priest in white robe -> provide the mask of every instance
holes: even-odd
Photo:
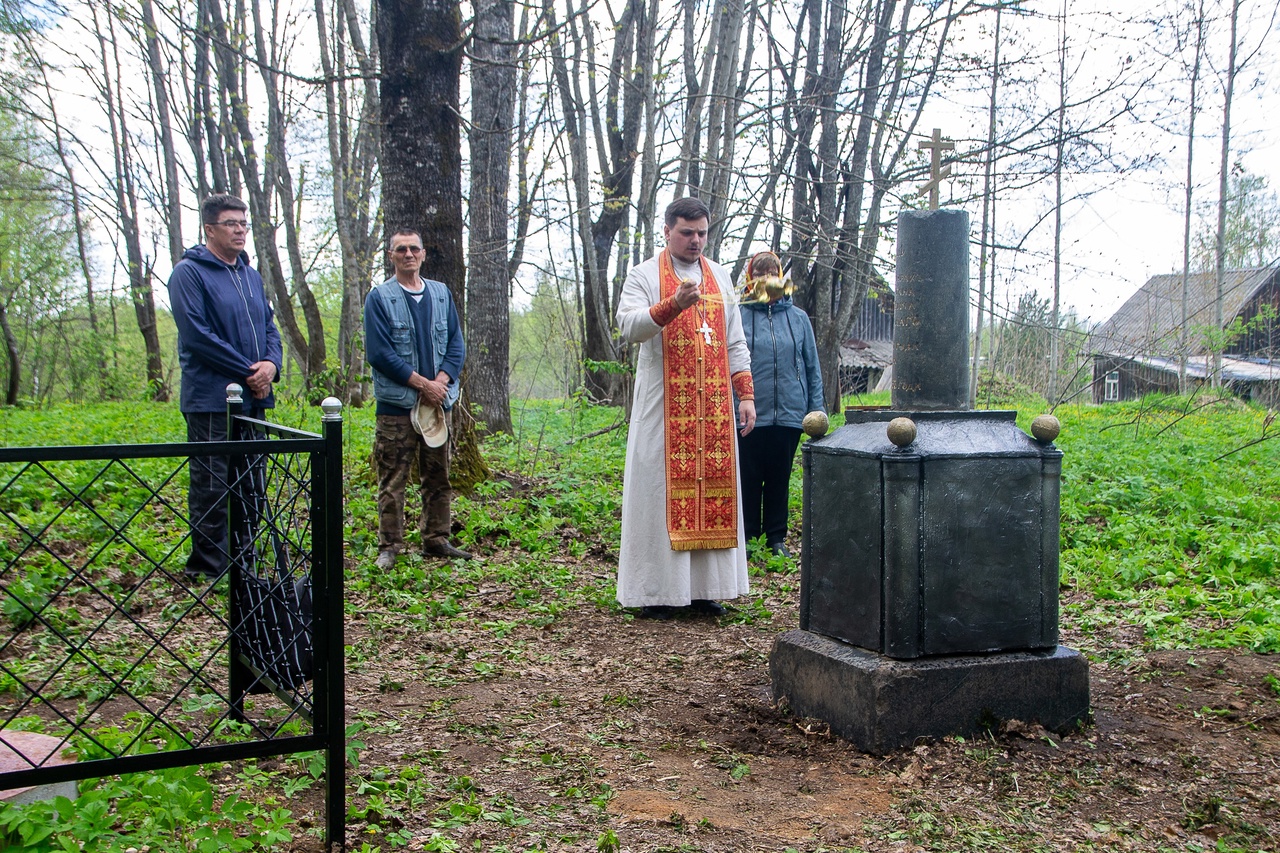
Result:
[[[617,598],[623,607],[639,607],[643,618],[667,619],[681,606],[713,615],[725,612],[720,601],[736,598],[749,590],[734,431],[747,435],[755,424],[755,409],[750,370],[751,358],[742,329],[735,293],[727,270],[702,256],[709,227],[709,210],[699,199],[685,198],[673,202],[665,211],[664,252],[629,270],[615,318],[624,340],[639,345],[633,407],[625,464]]]

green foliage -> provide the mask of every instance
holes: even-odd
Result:
[[[1199,409],[1184,399],[1153,398],[1135,404],[1057,409],[1063,423],[1062,560],[1066,624],[1105,655],[1109,625],[1142,625],[1146,647],[1247,647],[1262,651],[1280,651],[1280,599],[1275,576],[1280,559],[1280,480],[1269,441],[1246,446],[1265,434],[1266,412],[1229,402]],[[622,468],[627,434],[617,411],[571,397],[565,401],[528,403],[514,407],[514,435],[490,438],[483,449],[500,478],[455,503],[461,541],[487,555],[484,560],[449,563],[407,555],[391,571],[374,571],[376,517],[369,461],[373,410],[349,410],[345,437],[349,608],[369,629],[347,652],[351,668],[358,671],[387,640],[421,627],[433,637],[404,668],[377,674],[387,692],[413,678],[432,685],[496,679],[533,658],[531,632],[561,629],[555,623],[575,608],[613,606],[611,562],[618,546]],[[0,809],[0,829],[9,844],[32,850],[197,850],[280,849],[298,829],[284,802],[315,787],[324,769],[321,754],[299,754],[270,772],[252,763],[216,770],[236,786],[232,796],[211,787],[209,768],[146,774],[88,784],[78,800]],[[418,769],[372,767],[353,775],[352,813],[385,849],[462,850],[458,838],[487,829],[519,830],[536,816],[508,796],[483,790],[483,777],[454,776],[434,787]],[[174,406],[107,405],[0,411],[0,440],[13,444],[121,441],[132,437],[181,438],[182,421]],[[557,799],[603,809],[613,792],[590,770],[590,760],[531,742],[505,756],[555,780]],[[910,827],[895,826],[893,840],[991,850],[1023,841],[939,815],[924,803],[910,809]],[[721,624],[776,625],[774,594],[739,599]],[[615,690],[603,700],[618,719],[590,738],[603,748],[630,753],[632,747],[612,739],[638,700]],[[762,556],[753,566],[776,591],[798,583],[795,560]],[[356,765],[364,734],[385,735],[388,721],[370,712],[350,724],[348,761]],[[752,766],[744,755],[716,753],[726,785],[751,784]],[[1187,826],[1230,819],[1230,808],[1208,801],[1187,801]],[[8,584],[22,600],[38,601],[48,580],[38,569]],[[42,496],[14,489],[3,497],[15,518],[34,511]],[[128,495],[129,484],[119,477],[87,491],[109,511],[113,495]],[[315,409],[286,406],[275,414],[284,423],[315,429]],[[1008,386],[1024,429],[1044,404]],[[477,740],[500,740],[502,727],[457,719]],[[580,840],[607,850],[618,841],[601,822]],[[669,654],[663,671],[680,678],[685,659]],[[213,710],[193,696],[182,711],[201,715]],[[106,748],[129,742],[103,731],[95,734]],[[799,465],[793,485],[793,512],[800,509]],[[470,643],[480,631],[502,642]],[[1280,681],[1266,682],[1280,697]],[[91,756],[91,742],[76,743]]]
[[[176,404],[124,402],[118,403],[65,403],[43,409],[7,409],[0,412],[0,444],[11,447],[105,444],[185,441],[186,431],[185,422]]]
[[[9,357],[0,357],[0,386],[8,392],[11,380],[17,378],[17,397],[12,400],[49,400],[68,395],[97,399],[115,393],[116,374],[109,370],[109,321],[100,304],[91,318],[84,286],[74,273],[73,226],[63,189],[56,185],[54,158],[47,142],[35,128],[19,118],[16,111],[0,110],[0,327],[15,351],[16,366]]]
[[[1262,266],[1272,262],[1280,245],[1280,197],[1268,186],[1266,177],[1246,171],[1240,163],[1235,163],[1231,171],[1226,202],[1226,229],[1224,237],[1224,266],[1228,269]],[[1202,223],[1194,238],[1194,263],[1199,270],[1215,270],[1217,235],[1217,201],[1215,193],[1214,200],[1202,203],[1199,210]]]
[[[514,395],[524,399],[565,399],[581,386],[582,366],[579,316],[571,309],[575,283],[547,275],[539,275],[531,303],[526,309],[512,311],[509,347],[510,385]]]
[[[1255,440],[1264,431],[1265,412],[1228,403],[1192,411],[1189,401],[1176,398],[1152,398],[1138,403],[1058,409],[1064,430],[1057,443],[1065,452],[1062,498],[1062,564],[1064,581],[1087,592],[1090,599],[1069,608],[1084,626],[1119,621],[1140,624],[1151,647],[1248,647],[1260,652],[1280,652],[1280,594],[1276,580],[1280,557],[1280,473],[1274,463],[1274,449],[1266,441],[1220,457]]]
[[[597,841],[597,849],[598,853],[619,853],[621,848],[619,839],[613,829],[608,829],[601,833]]]
[[[197,851],[201,853],[264,850],[292,841],[292,812],[276,805],[273,797],[259,803],[232,795],[218,803],[204,767],[183,767],[153,773],[107,778],[85,783],[83,792],[73,801],[64,797],[17,806],[0,804],[0,843],[16,844],[33,853],[61,851],[99,851],[117,853],[146,846],[155,851]]]
[[[1032,293],[1023,293],[1011,316],[998,322],[995,328],[984,329],[982,351],[991,368],[999,375],[1010,378],[1019,385],[1035,389],[1043,396],[1050,386],[1050,360],[1054,338],[1058,341],[1058,358],[1056,382],[1059,400],[1073,400],[1087,389],[1090,377],[1086,368],[1088,361],[1082,356],[1089,330],[1070,308],[1059,314],[1055,327],[1051,300]],[[991,406],[987,396],[980,388],[978,399],[983,406]]]

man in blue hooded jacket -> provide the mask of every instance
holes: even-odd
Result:
[[[465,345],[457,312],[447,285],[420,275],[425,255],[420,233],[403,227],[391,235],[387,251],[396,275],[369,291],[364,310],[366,356],[372,371],[376,410],[374,461],[378,479],[379,551],[375,566],[389,570],[404,547],[404,508],[406,487],[413,461],[417,458],[423,506],[419,527],[423,554],[430,556],[469,559],[473,556],[449,542],[451,523],[448,441],[443,421],[460,394],[459,380],[465,357]],[[435,417],[439,430],[418,432],[413,423],[415,411]]]
[[[255,419],[274,406],[272,387],[282,365],[282,344],[260,275],[251,266],[244,250],[248,232],[247,205],[235,196],[216,194],[206,199],[200,210],[206,244],[190,247],[173,270],[168,283],[171,309],[177,327],[181,380],[181,410],[186,420],[188,441],[227,441],[226,387],[233,382],[245,386],[249,404],[244,412]],[[217,578],[227,566],[226,501],[230,463],[227,456],[191,458],[188,504],[193,546],[185,570],[189,577]]]

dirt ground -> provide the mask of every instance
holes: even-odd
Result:
[[[517,629],[500,640],[489,630],[428,633],[395,628],[394,614],[365,613],[348,626],[348,644],[373,651],[348,675],[348,719],[368,722],[360,772],[418,766],[436,791],[446,792],[457,777],[470,776],[479,800],[509,804],[518,820],[483,820],[451,829],[431,828],[447,795],[414,808],[407,819],[348,827],[353,850],[364,841],[390,851],[386,831],[407,831],[409,850],[430,850],[432,831],[457,839],[459,850],[611,850],[600,834],[612,829],[622,851],[1015,850],[1280,850],[1280,659],[1231,651],[1140,651],[1141,632],[1120,622],[1111,636],[1078,637],[1064,620],[1062,644],[1090,651],[1093,721],[1085,730],[1061,736],[1013,720],[986,737],[923,742],[886,757],[867,756],[829,733],[820,721],[793,718],[773,703],[767,661],[775,636],[798,625],[796,577],[767,575],[752,582],[771,614],[746,624],[689,615],[664,624],[586,602],[545,629]],[[510,617],[508,590],[478,592],[480,615],[471,624]],[[499,672],[478,681],[471,662],[505,649],[512,655]],[[472,680],[438,686],[441,669],[471,675]],[[580,567],[583,572],[610,573],[604,561]]]

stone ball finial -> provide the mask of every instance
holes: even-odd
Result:
[[[893,419],[888,423],[886,431],[889,440],[899,448],[904,448],[910,445],[917,438],[917,428],[914,421],[906,417],[898,417]]]
[[[1060,421],[1054,416],[1050,414],[1041,414],[1034,418],[1031,425],[1031,433],[1036,440],[1045,443],[1051,443],[1057,438],[1061,430]]]
[[[805,415],[802,422],[802,427],[804,432],[811,437],[815,438],[819,438],[825,435],[829,428],[829,419],[827,415],[824,411],[816,410]]]

